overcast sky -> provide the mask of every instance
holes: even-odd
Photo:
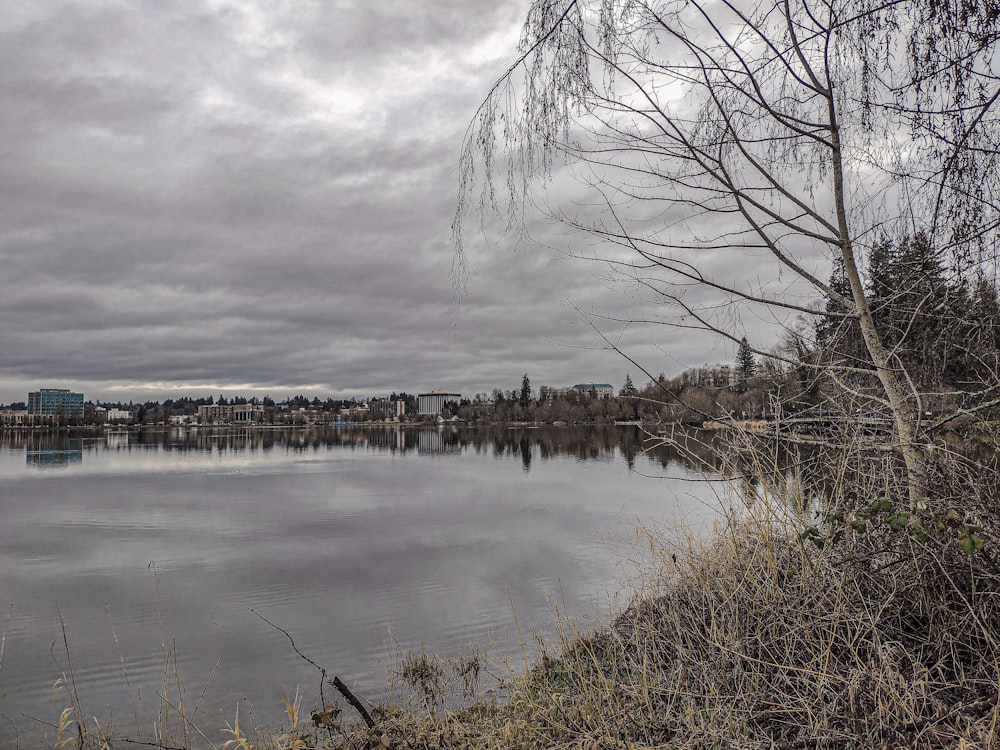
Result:
[[[532,245],[516,248],[500,234],[470,238],[471,279],[458,304],[450,276],[453,254],[449,239],[458,183],[456,168],[465,127],[492,83],[512,60],[527,0],[422,0],[213,1],[95,0],[80,2],[0,0],[0,402],[18,401],[39,387],[68,387],[101,401],[229,394],[365,396],[445,388],[465,394],[518,387],[525,372],[534,386],[606,381],[619,386],[629,370],[638,384],[645,376],[603,345],[579,310],[616,314],[634,302],[608,289],[605,269]],[[652,372],[672,373],[733,356],[699,333],[607,324],[605,330]]]

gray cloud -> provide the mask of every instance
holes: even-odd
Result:
[[[349,395],[446,387],[472,392],[515,387],[526,370],[535,384],[624,379],[628,364],[612,353],[566,299],[584,310],[623,315],[649,306],[609,293],[606,270],[539,248],[514,249],[510,237],[471,238],[470,256],[476,271],[459,306],[452,286],[450,232],[462,135],[475,107],[511,57],[525,2],[513,0],[472,8],[465,2],[202,3],[179,6],[148,1],[89,3],[46,1],[8,8],[0,19],[0,311],[0,402],[24,399],[26,389],[61,384],[101,397],[157,395],[179,386],[252,387],[278,394],[314,384],[325,393]],[[674,371],[713,356],[694,340],[658,329],[642,335],[630,328],[624,340],[655,370]]]

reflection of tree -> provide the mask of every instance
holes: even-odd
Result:
[[[529,473],[531,468],[532,454],[532,445],[527,436],[523,436],[519,446],[523,470],[525,473]]]
[[[282,451],[294,454],[334,449],[395,453],[432,453],[436,455],[458,455],[466,452],[503,459],[519,460],[527,472],[536,459],[543,463],[564,458],[586,461],[621,461],[634,470],[641,456],[664,472],[697,470],[709,475],[751,472],[736,448],[720,451],[729,457],[724,464],[714,446],[725,437],[719,432],[679,428],[668,437],[653,435],[636,426],[586,426],[511,428],[495,425],[480,427],[413,428],[379,425],[374,426],[330,427],[326,426],[270,428],[239,427],[143,429],[129,433],[127,441],[84,443],[64,431],[0,431],[0,446],[37,451],[48,445],[60,450],[73,440],[85,450],[148,451],[235,454],[252,451],[267,452]],[[793,465],[797,459],[784,452],[774,460],[776,465]]]

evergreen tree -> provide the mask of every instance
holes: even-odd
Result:
[[[623,386],[620,392],[620,396],[630,396],[636,394],[636,389],[631,378],[630,373],[627,373],[625,381]]]
[[[526,372],[523,377],[520,391],[518,401],[520,405],[525,408],[529,405],[531,398],[531,390],[530,381]]]
[[[816,324],[815,337],[825,362],[834,366],[843,365],[870,369],[864,341],[856,318],[850,316],[852,311],[838,300],[831,297],[826,300],[825,311],[826,315],[821,316]],[[832,290],[843,298],[851,299],[851,291],[842,259],[835,258],[829,284]]]
[[[756,371],[756,363],[753,352],[746,338],[742,337],[737,353],[736,366],[738,378],[741,384],[745,385],[748,380],[753,377]]]
[[[949,276],[937,252],[924,234],[915,234],[894,243],[885,239],[869,250],[865,289],[878,335],[893,355],[891,361],[923,391],[928,392],[942,388],[969,391],[993,384],[1000,360],[1000,303],[995,282],[980,275],[971,280]],[[844,370],[837,377],[865,390],[875,384],[872,366],[865,356],[865,345],[857,321],[848,309],[834,300],[829,300],[825,311],[838,317],[826,317],[816,327],[816,338],[824,363]],[[829,284],[834,291],[846,298],[848,290],[842,264],[835,263]]]

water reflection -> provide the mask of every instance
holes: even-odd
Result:
[[[856,445],[840,451],[750,435],[734,436],[722,432],[685,429],[659,435],[638,427],[465,427],[447,425],[427,428],[409,428],[401,426],[284,428],[182,427],[75,434],[62,431],[17,430],[0,432],[0,449],[24,450],[26,466],[38,469],[71,467],[102,453],[157,453],[207,455],[266,454],[277,451],[294,454],[315,454],[322,449],[441,458],[458,457],[466,453],[518,460],[525,475],[530,473],[536,461],[545,462],[568,457],[587,462],[621,461],[632,471],[641,457],[644,472],[655,466],[661,476],[677,470],[687,474],[695,472],[710,480],[721,476],[735,481],[738,494],[750,501],[767,488],[784,493],[793,481],[807,498],[827,498],[844,486],[843,473],[857,453]],[[872,457],[865,455],[864,471],[870,471]]]
[[[63,468],[82,461],[84,441],[82,437],[69,435],[65,432],[55,431],[37,431],[0,432],[0,447],[7,446],[15,448],[23,448],[26,465],[41,469]]]
[[[38,449],[26,449],[25,453],[27,465],[44,469],[66,467],[71,464],[81,462],[83,458],[83,447],[60,448],[50,444],[42,444]]]
[[[25,455],[35,457],[28,463],[43,464],[47,462],[67,464],[81,461],[84,453],[91,454],[103,451],[152,451],[212,453],[283,450],[301,452],[330,448],[435,456],[456,456],[470,450],[480,455],[520,459],[525,473],[530,471],[535,453],[540,461],[570,456],[582,461],[612,461],[620,458],[632,469],[640,454],[667,469],[672,466],[699,467],[712,474],[727,470],[712,447],[718,433],[688,430],[666,440],[636,427],[569,427],[509,428],[504,426],[468,428],[450,426],[426,428],[379,426],[345,428],[329,427],[276,429],[189,427],[99,432],[81,435],[57,431],[0,431],[0,447],[25,450]]]
[[[76,434],[15,431],[0,434],[0,607],[13,603],[0,679],[0,717],[16,724],[25,747],[45,744],[22,739],[40,728],[25,717],[57,718],[61,707],[49,690],[62,668],[54,665],[49,645],[62,642],[56,604],[65,613],[79,686],[93,714],[110,705],[120,717],[132,714],[122,676],[122,656],[128,664],[130,683],[153,697],[162,684],[161,634],[176,642],[180,673],[197,691],[217,660],[223,658],[200,713],[209,728],[232,720],[233,701],[246,696],[263,722],[279,720],[282,694],[315,687],[314,671],[291,654],[284,639],[245,611],[249,606],[293,633],[300,648],[374,701],[384,697],[385,676],[379,661],[390,649],[426,644],[429,652],[451,654],[469,642],[517,647],[512,607],[525,631],[554,624],[553,600],[574,614],[588,614],[622,604],[614,599],[624,576],[621,551],[611,540],[629,537],[634,525],[673,517],[696,525],[714,519],[715,491],[704,480],[722,464],[702,441],[718,436],[686,434],[667,444],[635,428],[445,428],[175,429]],[[28,456],[66,455],[59,471],[42,471]],[[0,747],[12,744],[11,722],[0,720]]]

